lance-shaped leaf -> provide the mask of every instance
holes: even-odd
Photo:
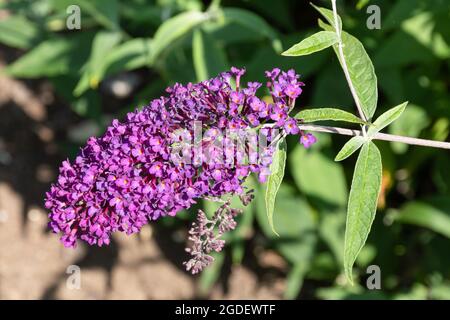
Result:
[[[353,177],[349,198],[345,233],[344,256],[344,266],[345,274],[352,284],[352,267],[358,255],[365,243],[369,234],[373,221],[375,217],[377,202],[381,187],[382,171],[382,165],[380,152],[374,143],[371,141],[363,145],[357,160]]]
[[[207,19],[204,13],[197,11],[189,11],[180,14],[167,20],[159,27],[154,36],[152,46],[152,62],[154,62],[159,55],[169,46],[175,41],[182,37],[192,30],[193,28],[201,23]]]
[[[296,119],[300,119],[305,123],[330,120],[335,121],[340,121],[353,123],[364,124],[366,123],[363,120],[352,114],[343,110],[334,108],[318,108],[314,109],[309,109],[303,110],[296,114],[295,117]]]
[[[450,201],[448,197],[444,196],[434,196],[434,197],[421,201],[408,202],[408,203],[398,210],[391,210],[390,217],[397,222],[416,225],[422,227],[432,230],[450,239]]]
[[[210,35],[199,28],[194,31],[193,38],[193,59],[194,67],[198,81],[202,81],[212,77],[215,75],[228,68],[226,60],[226,56],[224,51]]]
[[[369,121],[375,112],[377,105],[378,98],[377,79],[373,64],[362,43],[358,39],[343,30],[341,34],[342,47],[345,63],[349,72],[350,79],[355,89],[356,95],[360,103],[363,112]],[[331,26],[326,24],[319,19],[319,26],[327,31],[332,31],[334,25]],[[339,53],[338,44],[333,46],[333,47],[342,67],[344,64]]]
[[[384,113],[374,121],[373,125],[370,126],[368,130],[368,135],[371,136],[380,131],[401,116],[401,115],[405,109],[408,102],[405,102],[389,110]]]
[[[79,96],[85,92],[89,87],[96,89],[102,79],[106,60],[105,57],[119,42],[121,38],[121,34],[119,32],[111,31],[102,31],[97,33],[93,41],[90,57],[86,64],[81,78],[74,90],[74,95]]]
[[[371,119],[376,109],[378,97],[377,84],[377,79],[373,64],[362,43],[355,37],[343,31],[342,36],[343,50],[348,70],[362,109],[365,115],[369,119]],[[341,66],[344,62],[340,60]],[[337,50],[336,46],[333,47]]]
[[[127,70],[132,70],[144,66],[148,63],[151,52],[151,48],[152,40],[149,38],[134,38],[123,43],[118,46],[104,57],[105,62],[102,77],[122,71]]]
[[[339,152],[335,158],[335,161],[341,161],[349,157],[350,156],[361,147],[366,140],[367,139],[361,136],[355,136],[348,141]]]
[[[286,142],[284,138],[277,143],[277,149],[273,157],[272,163],[270,167],[271,174],[268,178],[265,196],[265,200],[267,216],[270,226],[273,232],[278,235],[274,228],[273,217],[276,197],[284,176],[286,159]]]
[[[320,51],[329,47],[337,43],[338,39],[335,32],[327,31],[320,31],[303,40],[286,51],[281,54],[287,56],[299,56],[308,55],[312,53]]]
[[[2,19],[0,22],[0,42],[12,47],[17,48],[24,49],[28,49],[34,45],[38,41],[41,36],[38,26],[23,16],[15,15]]]
[[[335,30],[336,28],[335,21],[333,11],[329,9],[317,6],[312,3],[311,4],[327,21]],[[339,30],[342,30],[342,22],[340,17],[338,14],[338,24]]]

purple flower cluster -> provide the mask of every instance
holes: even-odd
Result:
[[[257,97],[256,92],[262,85],[256,82],[249,82],[246,87],[241,87],[241,78],[244,73],[243,69],[232,68],[230,72],[221,73],[218,77],[196,84],[176,84],[167,90],[168,95],[152,101],[149,106],[128,114],[122,123],[115,119],[101,138],[91,137],[73,162],[63,161],[57,181],[46,195],[45,206],[49,209],[50,227],[56,233],[63,233],[61,239],[65,246],[75,247],[77,238],[100,246],[109,244],[111,233],[121,231],[131,234],[139,231],[148,220],[155,220],[163,216],[173,216],[182,209],[189,208],[197,199],[209,196],[219,197],[225,194],[241,194],[243,181],[253,171],[263,183],[267,177],[274,147],[269,143],[275,139],[273,131],[283,129],[288,134],[298,134],[297,121],[287,116],[302,90],[303,82],[297,81],[299,77],[293,70],[282,72],[277,68],[265,74],[269,80],[267,84],[273,101],[267,102]],[[261,152],[253,154],[246,148],[240,151],[231,144],[223,145],[230,138],[220,138],[219,131],[229,130],[254,129],[262,127],[262,132],[270,145]],[[200,158],[199,162],[173,162],[173,150],[179,142],[180,135],[175,133],[183,129],[182,139],[195,137],[198,121],[202,135],[199,143],[207,153],[195,154],[197,150],[189,149],[183,151],[184,155]],[[216,158],[231,157],[238,160],[232,162],[212,161]],[[245,157],[244,153],[248,153],[247,157],[254,161],[237,161]],[[262,126],[270,123],[274,124],[267,129]],[[221,140],[220,149],[215,140]]]

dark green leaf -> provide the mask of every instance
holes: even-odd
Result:
[[[276,52],[281,52],[282,48],[281,43],[275,30],[263,19],[254,13],[250,11],[238,8],[232,8],[228,7],[223,9],[222,10],[222,14],[225,21],[231,21],[239,24],[244,26],[248,28],[254,32],[262,35],[268,38],[272,41],[272,46]]]

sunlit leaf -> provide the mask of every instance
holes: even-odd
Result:
[[[171,18],[167,20],[159,27],[154,36],[153,41],[152,61],[155,61],[161,53],[177,40],[185,35],[189,32],[196,26],[200,24],[206,20],[205,14],[199,11],[189,11],[180,14]]]
[[[9,65],[6,71],[9,75],[17,77],[31,78],[47,76],[52,76],[72,74],[78,74],[81,67],[86,61],[89,54],[90,43],[92,39],[92,33],[83,32],[85,33],[76,34],[72,36],[60,37],[56,37],[42,42],[17,60],[13,64]]]
[[[97,33],[93,41],[90,57],[86,63],[82,76],[77,86],[74,91],[75,96],[80,96],[83,92],[90,88],[96,89],[100,82],[104,73],[105,65],[105,57],[119,42],[121,38],[121,34],[113,31],[103,31]]]
[[[356,136],[354,137],[353,137],[344,145],[335,158],[335,161],[341,161],[349,157],[350,156],[360,148],[366,140],[367,139],[361,136]]]
[[[267,181],[267,186],[265,195],[265,199],[267,215],[268,220],[273,232],[277,234],[275,230],[273,219],[275,204],[276,197],[284,176],[285,167],[286,159],[286,142],[284,138],[277,143],[277,150],[273,156],[273,160],[270,169],[270,175]]]
[[[298,43],[282,53],[282,55],[287,56],[299,56],[308,55],[320,51],[329,47],[337,43],[338,40],[335,32],[327,31],[321,31],[312,35]]]
[[[345,273],[350,282],[352,282],[352,268],[355,261],[366,241],[375,217],[377,202],[381,187],[382,171],[381,155],[378,149],[374,143],[370,141],[363,146],[356,162],[348,203],[344,251],[344,267]]]
[[[398,118],[399,118],[405,109],[408,102],[405,102],[389,110],[384,113],[374,121],[374,123],[369,127],[368,132],[367,131],[368,136],[372,136],[376,133],[380,131],[387,126],[393,122]]]
[[[396,222],[415,225],[429,229],[446,237],[450,238],[450,202],[449,198],[443,197],[436,197],[427,201],[419,201],[409,202],[400,209],[394,212],[391,216]]]
[[[340,121],[353,123],[364,124],[365,122],[356,116],[346,111],[340,109],[332,108],[317,108],[313,109],[309,109],[303,110],[296,114],[294,118],[299,119],[306,123],[320,121],[329,121],[327,120],[336,121]]]

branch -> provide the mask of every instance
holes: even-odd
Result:
[[[404,143],[412,145],[417,145],[421,146],[438,148],[445,149],[450,149],[450,142],[445,142],[430,140],[408,137],[389,134],[381,133],[376,133],[372,138],[372,139]],[[299,124],[298,126],[300,130],[320,132],[331,133],[350,136],[363,136],[363,131],[344,128],[317,125],[305,124]]]
[[[356,105],[359,114],[362,120],[366,122],[368,121],[362,110],[361,104],[358,96],[357,95],[356,90],[351,79],[347,64],[345,58],[343,50],[343,45],[341,35],[341,31],[338,24],[338,17],[336,5],[336,0],[332,0],[332,6],[335,23],[335,28],[338,40],[338,51],[342,67],[343,70],[352,95]],[[365,128],[362,129],[365,130]]]

